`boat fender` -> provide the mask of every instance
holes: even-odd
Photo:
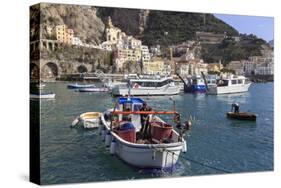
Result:
[[[106,147],[109,147],[111,143],[112,138],[110,132],[107,132],[106,136],[105,137],[105,143]]]
[[[103,124],[101,123],[99,123],[98,132],[99,135],[101,135],[103,127]]]
[[[76,117],[74,121],[72,122],[71,127],[72,127],[76,126],[79,122],[80,121],[79,117]]]
[[[183,144],[182,148],[182,152],[185,153],[187,152],[187,148],[186,141],[184,141]]]
[[[114,138],[111,142],[110,147],[110,154],[113,155],[115,154],[116,150],[116,142]]]
[[[102,142],[103,141],[105,141],[106,131],[104,127],[101,133]]]
[[[152,159],[155,160],[156,158],[156,151],[154,150],[153,152]]]

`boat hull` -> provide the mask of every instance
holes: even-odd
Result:
[[[134,96],[152,96],[171,95],[176,95],[180,93],[180,88],[177,86],[163,86],[165,87],[160,87],[156,88],[152,87],[132,88],[130,90],[130,94]],[[129,91],[129,88],[125,87],[121,87],[117,86],[112,89],[112,94],[115,96],[123,96],[128,95]]]
[[[80,91],[78,92],[107,92],[110,90],[107,88],[83,88],[78,90]]]
[[[33,99],[54,99],[55,98],[55,94],[53,93],[51,94],[30,94],[30,98]]]
[[[256,121],[256,115],[252,113],[246,112],[235,113],[233,112],[227,112],[227,114],[226,114],[228,118],[230,118],[240,120]]]
[[[215,95],[220,94],[225,94],[236,93],[247,92],[251,84],[251,83],[247,84],[239,85],[223,86],[219,86],[221,87],[216,86],[208,87],[208,91],[207,94],[211,94]]]
[[[69,89],[77,89],[88,88],[95,87],[95,85],[93,84],[84,85],[74,84],[68,84],[67,87]]]
[[[178,160],[179,156],[181,152],[184,148],[185,142],[183,138],[181,142],[170,143],[168,144],[145,144],[131,143],[124,140],[117,135],[117,134],[110,130],[109,123],[105,121],[103,114],[101,117],[101,121],[107,132],[110,132],[116,144],[116,148],[115,153],[120,159],[129,164],[136,167],[143,168],[161,168],[172,167]],[[178,135],[173,129],[174,135]]]

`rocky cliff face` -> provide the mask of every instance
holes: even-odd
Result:
[[[74,35],[80,38],[84,42],[91,44],[100,44],[103,39],[104,27],[105,27],[103,22],[96,14],[97,9],[95,7],[87,6],[74,5],[52,4],[41,4],[40,14],[41,18],[41,25],[47,25],[53,27],[57,25],[64,24],[73,29],[74,31]],[[43,27],[42,37],[46,38],[47,32]]]

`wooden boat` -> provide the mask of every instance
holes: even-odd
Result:
[[[83,113],[79,116],[73,121],[71,127],[72,125],[72,127],[81,125],[85,128],[95,128],[99,127],[101,114],[100,112],[86,112],[84,113]]]
[[[241,112],[237,113],[231,112],[227,112],[227,117],[230,118],[234,119],[243,120],[256,121],[256,116],[257,118],[256,114],[248,112]]]
[[[118,99],[118,101],[114,108],[106,111],[102,114],[101,119],[102,124],[100,125],[99,130],[102,138],[105,142],[106,146],[110,146],[110,153],[117,155],[120,159],[133,166],[144,168],[159,168],[172,167],[177,161],[181,152],[186,152],[186,142],[182,135],[172,128],[174,126],[169,125],[156,115],[158,114],[169,115],[175,115],[178,113],[174,111],[138,111],[144,103],[143,99],[132,97],[123,97]],[[150,126],[150,138],[146,139],[136,135],[140,135],[141,121],[141,114],[147,114],[149,118],[148,123]],[[127,111],[129,107],[132,110]]]
[[[96,86],[93,84],[80,84],[76,83],[74,84],[68,84],[67,87],[69,89],[76,89],[87,88],[91,88]]]
[[[30,98],[33,99],[54,99],[56,94],[52,93],[41,93],[39,94],[30,94]]]

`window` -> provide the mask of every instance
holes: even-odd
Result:
[[[231,84],[234,85],[238,84],[237,83],[237,80],[231,80]]]
[[[242,84],[243,82],[243,80],[239,79],[238,82],[238,84]]]

